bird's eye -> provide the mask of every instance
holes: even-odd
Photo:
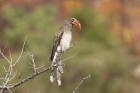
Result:
[[[74,20],[75,19],[72,19],[72,23]]]

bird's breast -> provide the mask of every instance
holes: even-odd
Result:
[[[64,33],[61,40],[60,44],[62,48],[63,52],[64,51],[69,48],[71,42],[72,36],[73,35],[69,32],[70,33]]]

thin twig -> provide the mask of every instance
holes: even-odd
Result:
[[[16,75],[16,73],[14,73],[14,75],[8,80],[11,81]]]
[[[46,65],[45,64],[41,66],[35,69],[37,69],[37,70],[42,68]]]
[[[12,76],[12,67],[16,65],[22,56],[24,52],[25,44],[27,36],[26,36],[23,44],[21,52],[18,58],[14,63],[13,65],[12,60],[12,58],[10,50],[9,49],[10,57],[10,61],[2,52],[0,48],[0,53],[9,64],[10,64],[8,69],[6,70],[7,69],[3,66],[6,73],[6,74],[5,78],[3,78],[4,80],[3,85],[0,86],[0,93],[3,93],[5,89],[6,90],[7,90],[11,93],[13,92],[9,90],[13,88],[14,88],[28,81],[29,81],[29,80],[34,78],[42,73],[43,73],[51,69],[51,66],[47,68],[44,68],[44,65],[37,68],[37,67],[34,61],[34,57],[32,53],[31,55],[30,52],[27,53],[30,57],[32,61],[32,66],[34,70],[34,73],[28,77],[27,77],[23,79],[21,77],[19,73],[18,76],[20,79],[20,81],[16,83],[12,84],[8,84],[16,75],[16,74],[15,72]],[[80,49],[80,50],[73,55],[61,61],[65,61],[76,55],[78,53],[85,47],[87,43]],[[84,78],[83,79],[73,93],[75,93],[76,89],[77,90],[84,80],[90,77],[90,75]],[[75,43],[77,43],[79,38],[78,37],[77,41],[68,48],[70,48],[75,45],[77,44]],[[5,49],[6,49],[6,45],[3,51],[3,53]],[[38,69],[39,69],[41,68],[43,69],[38,71]],[[39,91],[37,92],[39,93]]]
[[[66,50],[68,50],[73,46],[77,44],[77,43],[80,38],[80,37],[73,43],[75,44],[70,45],[70,47]]]
[[[51,67],[47,68],[45,68],[45,69],[37,73],[35,73],[32,75],[26,78],[21,81],[18,82],[11,86],[12,85],[8,85],[7,88],[10,89],[14,88],[26,82],[31,79],[32,79],[37,76],[51,69]],[[0,87],[1,89],[1,85]],[[6,90],[6,89],[5,88],[5,90]]]
[[[34,61],[34,55],[32,55],[34,54],[30,55],[30,57],[33,63],[33,68],[35,73],[37,73],[38,72],[37,67]]]
[[[7,90],[11,93],[13,92],[8,89]]]
[[[89,78],[90,76],[91,78],[90,73],[87,77],[83,78],[79,84],[76,88],[72,93],[75,93],[80,86],[83,82],[84,80]]]
[[[5,78],[5,82],[3,82],[4,86],[6,86],[10,80],[10,77],[12,73],[12,62],[11,62],[7,72]]]
[[[38,73],[38,69],[35,63],[34,58],[34,54],[31,54],[28,50],[27,55],[29,55],[32,61],[32,65],[31,63],[33,69],[35,73]]]
[[[9,49],[10,58],[10,62],[12,62],[12,59],[10,50]]]
[[[7,43],[2,52],[3,54],[7,46]]]
[[[24,41],[20,55],[16,61],[13,65],[14,67],[16,65],[19,60],[22,56],[25,45],[26,40],[27,36],[26,36]]]
[[[4,58],[6,60],[7,60],[8,63],[10,63],[9,59],[1,52],[0,53]]]
[[[84,49],[88,42],[82,47],[82,48],[71,56],[67,58],[62,60],[62,62],[67,60],[73,57],[77,54],[83,49]]]
[[[7,73],[7,71],[4,65],[3,67],[5,72]]]

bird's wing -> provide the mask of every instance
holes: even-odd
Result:
[[[64,32],[63,28],[62,29],[61,27],[55,35],[53,41],[53,46],[51,55],[50,60],[51,61],[53,61],[54,56],[56,51],[57,51],[57,48],[60,43],[62,36]]]

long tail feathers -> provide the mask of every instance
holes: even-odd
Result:
[[[61,75],[62,71],[61,73],[58,67],[57,66],[56,73],[56,80],[59,87],[61,84]],[[55,70],[51,72],[50,79],[51,83],[53,83],[55,79],[55,75],[54,72]]]
[[[50,81],[53,83],[55,79],[55,75],[54,71],[56,71],[56,80],[59,87],[61,84],[61,73],[63,73],[63,69],[61,64],[61,60],[58,64],[57,68],[55,69],[57,70],[52,69],[50,77]]]
[[[58,86],[61,85],[61,73],[63,73],[63,67],[62,66],[61,56],[63,52],[61,51],[61,47],[59,46],[57,47],[57,51],[55,53],[53,52],[53,54],[52,54],[50,59],[52,61],[52,66],[51,65],[52,69],[51,70],[50,80],[51,82],[54,82],[55,79],[55,76],[56,76],[56,81],[57,81]],[[56,73],[53,72],[56,71]],[[56,68],[56,70],[55,69]],[[55,75],[56,74],[56,75]]]
[[[52,84],[53,83],[55,79],[54,76],[54,71],[52,71],[50,76],[50,80]]]
[[[61,73],[57,67],[57,71],[56,74],[57,74],[56,78],[58,86],[62,85],[61,84]]]

